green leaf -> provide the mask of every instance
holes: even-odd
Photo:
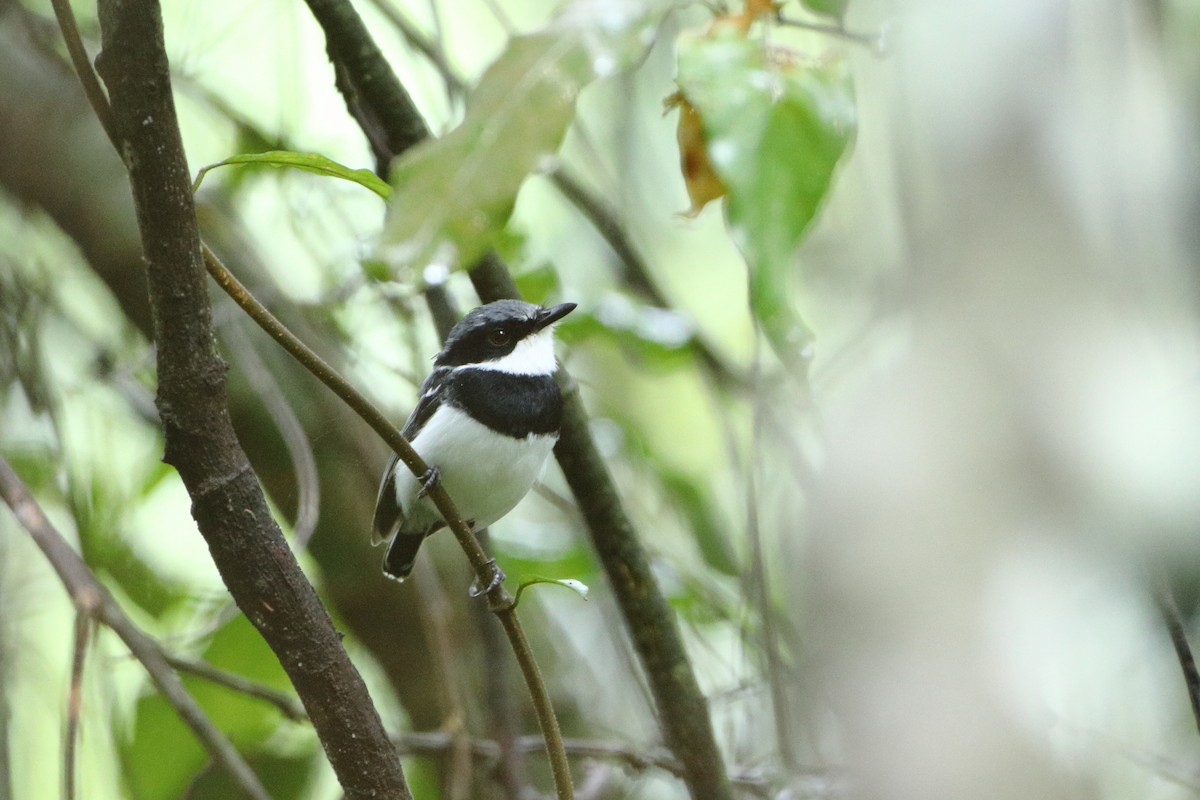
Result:
[[[662,0],[648,2],[617,1],[574,4],[544,31],[512,39],[506,51],[491,65],[469,98],[463,123],[441,138],[427,141],[407,152],[394,167],[392,183],[396,190],[390,203],[391,213],[382,238],[381,255],[397,270],[418,271],[432,262],[455,268],[468,267],[484,254],[508,220],[523,180],[557,152],[572,119],[578,92],[591,81],[629,66],[644,53],[653,37],[648,35],[671,4]]]
[[[539,584],[549,584],[558,585],[569,589],[586,601],[590,590],[586,584],[576,579],[555,579],[540,577],[536,577],[524,581],[520,583],[514,595],[513,606],[518,605],[522,594],[528,587]]]
[[[265,702],[201,678],[185,675],[184,684],[217,725],[239,746],[252,746],[272,733],[283,718],[281,711]],[[267,645],[260,634],[244,616],[239,616],[216,633],[203,654],[205,660],[216,667],[279,690],[290,691],[290,684],[277,658]]]
[[[846,67],[838,60],[805,61],[766,48],[760,43],[733,36],[691,40],[680,45],[678,83],[685,97],[701,113],[710,160],[727,187],[726,217],[736,242],[750,268],[750,300],[753,311],[771,345],[785,364],[802,367],[811,334],[792,304],[791,289],[795,252],[826,195],[836,168],[854,134],[856,122],[852,87]]]
[[[392,193],[391,187],[372,172],[365,169],[352,169],[321,155],[313,153],[300,153],[288,151],[267,151],[269,152],[241,154],[232,156],[222,161],[203,167],[198,173],[192,187],[193,193],[197,190],[207,173],[219,167],[233,165],[262,165],[279,168],[290,168],[325,176],[334,177],[356,183],[372,191],[386,200]]]
[[[129,785],[129,796],[143,800],[169,800],[182,797],[190,782],[209,760],[208,755],[193,733],[181,720],[173,708],[155,691],[140,697],[136,706],[132,736],[127,739],[120,737],[121,746],[122,776]]]

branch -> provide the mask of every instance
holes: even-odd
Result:
[[[489,606],[504,626],[530,693],[543,733],[560,800],[565,800],[572,795],[569,766],[561,747],[561,734],[548,693],[530,647],[518,620],[512,596],[495,577],[500,573],[494,561],[487,556],[455,507],[444,487],[438,482],[427,493],[464,551],[482,586],[492,587],[487,594]],[[372,428],[396,453],[413,474],[419,477],[428,472],[428,466],[385,415],[271,314],[224,266],[206,246],[203,252],[206,267],[214,280],[255,322],[310,372],[324,383]]]
[[[293,526],[293,543],[296,550],[305,550],[316,528],[320,513],[320,485],[317,465],[311,442],[307,433],[277,381],[256,351],[248,336],[237,324],[228,326],[224,339],[240,369],[259,398],[283,440],[294,470],[297,488],[297,511]]]
[[[69,689],[67,726],[64,753],[64,795],[67,800],[73,800],[77,797],[76,786],[76,757],[82,708],[82,683],[87,649],[91,631],[92,620],[90,614],[93,609],[79,608],[76,614],[72,669]]]
[[[215,762],[230,775],[245,794],[257,800],[271,800],[255,775],[230,742],[211,722],[196,702],[184,689],[177,675],[164,658],[156,642],[135,625],[124,613],[108,591],[95,577],[80,557],[52,525],[27,488],[4,458],[0,456],[0,495],[53,567],[78,609],[113,630],[143,666],[164,697],[196,735]]]
[[[272,518],[256,478],[235,436],[226,407],[225,366],[217,354],[188,171],[174,109],[159,6],[155,0],[100,0],[103,50],[96,64],[108,87],[114,135],[129,172],[142,240],[152,307],[159,380],[157,403],[165,434],[165,461],[177,469],[192,499],[192,512],[227,588],[281,661],[306,708],[347,798],[410,797],[400,765],[360,675],[347,657],[336,630]]]
[[[839,38],[867,47],[878,55],[883,55],[886,51],[884,33],[874,34],[860,33],[847,30],[840,22],[835,25],[817,23],[785,17],[781,10],[776,10],[775,20],[777,24],[787,27],[793,27]]]
[[[687,772],[684,764],[667,752],[659,748],[634,745],[626,743],[575,738],[565,738],[563,746],[571,757],[613,761],[639,773],[653,769],[663,771],[677,778],[683,778]],[[403,754],[438,756],[454,745],[452,734],[445,732],[411,732],[394,739],[398,749]],[[492,739],[471,739],[470,746],[472,755],[479,760],[495,762],[503,758],[502,744]],[[768,783],[764,778],[747,775],[733,777],[733,783],[740,788],[767,796]],[[511,746],[523,753],[541,748],[541,740],[533,735],[515,738]]]
[[[613,208],[599,194],[594,193],[565,167],[557,166],[548,176],[551,182],[558,190],[591,224],[602,237],[624,265],[624,281],[652,304],[667,309],[671,305],[654,278],[647,264],[635,247]],[[688,339],[688,347],[722,386],[747,386],[747,381],[727,364],[702,340],[694,334]]]
[[[176,671],[188,673],[229,689],[274,705],[288,718],[296,722],[308,721],[308,717],[303,707],[290,695],[233,673],[222,670],[203,660],[164,653],[164,658]]]
[[[1187,638],[1185,625],[1171,588],[1166,578],[1161,576],[1155,599],[1173,644],[1182,672],[1194,720],[1200,730],[1200,671]]]
[[[707,705],[685,651],[677,622],[663,595],[606,466],[590,435],[587,416],[575,385],[564,368],[559,371],[560,382],[565,388],[564,423],[555,454],[580,507],[648,679],[668,744],[685,766],[685,779],[694,800],[731,800],[732,792],[712,728]],[[376,80],[391,69],[347,0],[305,0],[326,34],[328,50],[339,67],[351,73],[363,71],[353,84],[371,83],[377,94],[358,98],[372,106],[375,118],[383,121],[385,112],[400,116],[392,139],[418,141],[405,134],[428,129],[398,80]],[[506,266],[493,250],[468,272],[477,293],[484,302],[521,296]],[[511,639],[519,634],[510,627],[511,616],[500,616]],[[567,770],[565,761],[555,762],[555,770]]]

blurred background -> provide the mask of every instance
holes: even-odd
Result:
[[[719,201],[697,212],[680,169],[679,108],[664,112],[683,52],[741,6],[662,10],[627,68],[585,86],[558,158],[523,182],[510,220],[494,243],[529,300],[580,303],[560,328],[560,358],[579,382],[595,434],[678,619],[740,797],[1191,797],[1200,792],[1200,741],[1179,665],[1155,601],[1170,586],[1187,621],[1200,599],[1200,406],[1197,313],[1200,235],[1200,4],[1194,0],[1018,0],[1011,3],[856,0],[852,4],[788,2],[747,32],[781,69],[838,67],[852,80],[856,130],[827,187],[817,179],[818,216],[763,290],[747,229],[726,221]],[[48,1],[0,2],[0,450],[132,618],[174,653],[288,692],[277,660],[228,601],[174,471],[162,465],[141,251],[126,177],[70,71]],[[450,733],[463,729],[482,740],[537,733],[523,687],[485,609],[466,597],[471,572],[450,536],[430,539],[411,583],[384,582],[368,524],[387,448],[213,289],[237,430],[271,502],[401,748],[416,797],[448,796]],[[197,194],[202,233],[252,291],[400,424],[439,344],[422,292],[442,283],[462,311],[477,303],[465,275],[395,268],[377,257],[387,205],[358,185],[265,167],[214,170]],[[573,578],[591,587],[586,600],[551,584],[527,591],[520,607],[566,734],[610,750],[575,760],[580,797],[669,799],[686,796],[672,770],[645,762],[664,753],[644,679],[562,476],[552,463],[541,486],[489,534],[509,581]],[[371,170],[374,158],[336,90],[321,32],[302,3],[164,0],[164,26],[191,171],[238,153],[295,149]],[[8,511],[0,513],[0,800],[60,794],[75,618],[71,599]],[[101,628],[87,651],[77,770],[81,797],[226,797],[224,779],[116,637]],[[355,4],[437,136],[464,119],[464,93],[516,38],[554,25],[556,6],[518,0],[363,0]],[[269,702],[190,676],[184,682],[280,799],[340,796],[312,729]],[[551,785],[536,741],[526,762],[476,758],[467,797],[522,797],[515,787]],[[794,354],[782,352],[751,284],[804,326]],[[806,174],[805,152],[742,152],[763,173]],[[754,210],[769,233],[793,211],[763,195]],[[100,37],[92,3],[74,5],[93,57]]]

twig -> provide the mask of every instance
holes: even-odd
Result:
[[[869,48],[878,55],[883,55],[885,51],[884,34],[868,34],[849,31],[841,24],[832,25],[807,21],[784,17],[781,11],[777,11],[775,18],[776,23],[784,26],[802,29],[844,39]]]
[[[50,563],[80,610],[91,609],[90,614],[117,634],[143,666],[167,701],[196,735],[215,762],[230,775],[243,792],[256,800],[271,800],[259,780],[230,742],[213,724],[194,700],[184,689],[177,675],[163,656],[156,642],[132,622],[79,556],[52,525],[25,485],[4,458],[0,455],[0,495]]]
[[[292,696],[241,676],[218,668],[204,660],[188,658],[164,652],[164,658],[176,670],[190,674],[240,693],[269,703],[275,706],[287,717],[293,721],[299,722],[308,721],[308,716],[302,705]]]
[[[467,87],[464,80],[459,77],[447,60],[444,50],[439,44],[423,35],[398,9],[394,4],[385,0],[369,0],[372,6],[387,18],[390,23],[397,29],[408,44],[426,57],[442,79],[451,95],[458,96],[465,94]]]
[[[1158,581],[1155,599],[1173,644],[1182,672],[1194,719],[1200,731],[1200,672],[1186,634],[1186,628],[1172,590],[1166,577],[1162,575]]]
[[[588,429],[588,418],[573,383],[565,370],[560,370],[560,380],[566,388],[566,404],[562,433],[555,452],[579,505],[647,674],[668,744],[687,767],[685,780],[694,800],[728,800],[732,794],[703,696],[686,653],[674,614],[665,600],[611,478]],[[339,68],[355,74],[357,85],[368,79],[378,91],[365,99],[381,121],[385,110],[409,118],[394,121],[397,126],[390,139],[403,139],[406,132],[429,129],[396,79],[374,81],[378,76],[392,72],[352,7],[344,0],[306,0],[324,30],[330,52]],[[485,302],[520,295],[504,263],[493,250],[468,272],[479,296]],[[566,760],[550,752],[561,797],[563,779],[570,780]],[[548,698],[533,695],[541,718],[549,711]],[[537,664],[521,662],[528,683]],[[511,639],[515,636],[509,617],[500,616]],[[517,648],[519,661],[528,652]]]
[[[529,796],[530,790],[525,753],[515,746],[520,730],[520,711],[516,697],[511,690],[511,668],[506,660],[499,658],[504,646],[503,631],[495,619],[476,604],[471,607],[471,615],[481,643],[485,662],[492,665],[485,673],[485,703],[489,714],[488,725],[491,736],[499,747],[499,756],[494,770],[503,797],[509,800],[520,800]],[[480,544],[490,555],[491,551],[489,531],[485,528],[479,535]]]
[[[571,172],[561,165],[548,174],[552,183],[586,218],[612,249],[624,266],[624,278],[626,283],[651,303],[666,309],[671,305],[653,277],[652,272],[630,239],[626,230],[609,204],[586,186]],[[747,380],[731,368],[702,340],[692,334],[687,345],[722,386],[745,386]]]
[[[455,649],[447,621],[450,614],[449,604],[437,571],[428,559],[419,559],[417,565],[417,580],[425,600],[420,609],[431,638],[431,650],[435,668],[443,675],[439,684],[445,716],[442,726],[450,735],[452,743],[448,753],[447,766],[443,771],[445,800],[463,800],[470,795],[472,765],[470,759],[466,706],[461,688],[463,681],[462,668],[455,656]]]
[[[685,766],[685,781],[694,800],[729,800],[733,795],[714,735],[706,701],[687,656],[676,619],[657,582],[646,553],[625,510],[610,473],[593,440],[578,388],[565,368],[559,368],[558,379],[564,395],[564,414],[560,437],[554,452],[582,515],[648,679],[667,742]],[[514,282],[500,259],[492,252],[468,272],[478,294],[485,302],[506,297],[520,297]]]
[[[76,20],[68,0],[51,0],[54,12],[63,35],[70,59],[79,78],[86,96],[109,140],[115,142],[111,111],[107,97],[91,66],[89,58],[80,36]]]
[[[627,743],[567,737],[563,741],[565,750],[571,757],[612,761],[638,772],[653,769],[665,772],[678,779],[684,779],[686,771],[684,764],[661,747],[632,745]],[[452,746],[452,737],[447,732],[411,732],[396,737],[395,742],[399,751],[406,754],[436,756]],[[494,740],[474,738],[470,740],[471,753],[476,759],[493,762],[502,757],[501,744]],[[737,775],[732,780],[739,788],[757,791],[768,786],[765,779],[749,775]],[[522,736],[515,739],[511,746],[522,752],[537,751],[542,745],[541,738],[534,736]]]
[[[237,323],[227,326],[225,341],[240,364],[241,370],[259,397],[283,440],[295,472],[297,487],[297,511],[293,526],[293,544],[297,551],[305,550],[319,520],[320,508],[320,486],[317,466],[310,439],[276,380],[254,348],[245,332]]]
[[[75,800],[77,783],[76,777],[77,749],[82,708],[82,682],[90,631],[95,608],[77,608],[75,623],[72,666],[67,711],[67,723],[64,753],[64,795],[67,800]]]
[[[746,503],[747,531],[750,548],[750,573],[743,585],[758,607],[762,623],[762,648],[766,657],[766,668],[774,721],[777,747],[783,764],[790,769],[796,769],[796,756],[791,721],[791,705],[788,701],[784,669],[779,650],[779,638],[774,622],[775,618],[770,588],[771,576],[766,566],[759,515],[756,470],[763,460],[755,457],[764,438],[765,415],[763,405],[760,343],[756,339],[753,360],[752,383],[754,387],[753,430],[751,454],[746,469]]]
[[[493,581],[499,569],[486,555],[457,510],[440,482],[427,493],[464,551],[482,586],[494,586],[487,594],[489,606],[504,626],[530,692],[542,729],[560,800],[566,800],[572,796],[569,766],[560,745],[561,735],[544,681],[517,618],[511,595],[500,582]],[[203,251],[206,267],[214,280],[256,323],[311,373],[320,380],[368,424],[395,452],[414,475],[423,476],[429,467],[389,419],[330,366],[273,316],[224,266],[206,245]]]

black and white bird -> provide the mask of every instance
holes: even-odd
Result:
[[[512,510],[537,480],[558,437],[562,413],[562,397],[553,375],[557,369],[552,326],[577,306],[570,302],[547,308],[515,300],[501,300],[473,309],[451,329],[442,351],[434,358],[434,369],[422,385],[419,399],[402,432],[446,489],[462,517],[477,530],[492,524]],[[375,543],[391,540],[382,565],[385,575],[400,581],[409,576],[423,538],[445,525],[439,513],[423,489],[432,476],[418,479],[394,456],[382,478],[373,521]]]

